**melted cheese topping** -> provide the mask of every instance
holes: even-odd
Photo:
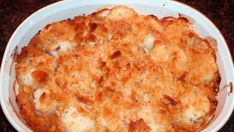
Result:
[[[53,23],[47,26],[31,40],[28,46],[24,48],[17,58],[16,72],[17,84],[15,86],[17,90],[17,102],[20,108],[22,116],[34,131],[101,131],[155,131],[159,132],[172,131],[200,131],[209,122],[216,107],[215,103],[217,93],[213,90],[218,87],[219,79],[218,69],[215,58],[215,47],[208,40],[200,38],[193,30],[186,19],[168,17],[160,20],[153,16],[146,16],[137,14],[133,9],[123,6],[116,6],[109,10],[107,9],[85,16],[78,16],[71,20],[67,20]]]

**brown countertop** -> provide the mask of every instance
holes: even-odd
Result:
[[[14,31],[18,26],[21,22],[34,12],[39,9],[54,2],[59,0],[0,0],[0,61],[1,61],[6,46],[9,39]],[[215,24],[223,34],[227,42],[233,58],[234,58],[234,34],[233,30],[234,24],[234,0],[178,0],[189,5],[197,9],[203,13],[215,23]],[[7,120],[4,115],[1,108],[0,111],[0,131],[7,132],[11,132],[15,131],[14,129]],[[225,125],[220,131],[223,132],[234,132],[234,112]]]

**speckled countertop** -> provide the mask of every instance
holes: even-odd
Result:
[[[8,41],[12,34],[19,24],[31,14],[37,10],[59,0],[0,0],[0,61],[1,61],[6,46]],[[217,26],[224,36],[227,42],[233,58],[234,58],[234,22],[234,0],[178,0],[189,5],[199,10],[214,22],[216,26]],[[0,131],[5,132],[11,132],[15,131],[14,129],[7,120],[4,115],[1,108],[0,111]],[[225,126],[219,131],[224,132],[234,132],[234,112]]]

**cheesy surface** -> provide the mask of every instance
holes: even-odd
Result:
[[[37,131],[98,132],[114,131],[125,132],[125,131],[136,132],[150,131],[155,132],[192,131],[199,131],[203,129],[212,118],[217,103],[216,98],[217,93],[215,90],[219,84],[219,76],[215,53],[216,51],[215,45],[206,39],[201,38],[196,34],[187,20],[181,17],[177,18],[167,17],[159,19],[155,16],[148,16],[137,14],[133,9],[123,6],[116,6],[111,9],[105,9],[86,16],[78,16],[71,20],[66,20],[49,24],[36,35],[33,38],[17,57],[16,62],[16,77],[17,91],[16,100],[20,109],[20,113],[32,130]]]

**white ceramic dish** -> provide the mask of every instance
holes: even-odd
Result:
[[[0,97],[2,109],[10,123],[12,124],[17,131],[31,131],[29,127],[27,126],[19,115],[17,106],[15,101],[15,97],[13,89],[14,77],[14,68],[13,55],[17,46],[18,50],[15,52],[20,52],[20,48],[27,45],[30,39],[41,29],[46,25],[52,22],[63,20],[68,18],[72,18],[77,15],[88,14],[96,11],[99,9],[106,7],[110,7],[114,5],[126,5],[135,9],[138,13],[143,14],[152,14],[157,16],[161,18],[165,16],[171,16],[178,17],[179,13],[189,17],[194,21],[193,26],[196,31],[200,36],[204,37],[211,36],[217,40],[217,62],[219,66],[219,69],[221,76],[220,90],[218,94],[218,104],[217,108],[215,112],[215,116],[209,124],[203,131],[205,132],[218,131],[226,122],[229,118],[233,110],[234,104],[234,93],[227,94],[230,92],[230,87],[222,88],[227,84],[234,81],[234,72],[233,63],[226,43],[222,35],[213,23],[198,11],[190,7],[180,3],[174,1],[164,0],[157,1],[153,0],[108,0],[100,0],[96,1],[90,0],[69,0],[65,1],[61,1],[46,7],[34,13],[21,24],[14,33],[9,41],[3,57],[1,68],[0,85]]]

